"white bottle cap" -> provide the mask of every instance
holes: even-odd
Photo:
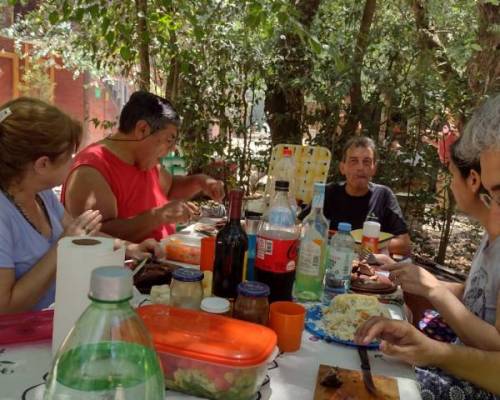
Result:
[[[207,297],[202,300],[200,308],[204,311],[209,313],[218,314],[223,314],[228,312],[230,308],[230,304],[228,300],[223,298],[217,297]]]
[[[363,225],[363,236],[366,237],[379,238],[380,230],[380,223],[373,221],[365,221]]]
[[[90,290],[89,295],[90,298],[102,301],[108,301],[113,302],[133,298],[132,286],[133,288],[133,278],[130,269],[119,266],[102,266],[94,269],[91,274]]]

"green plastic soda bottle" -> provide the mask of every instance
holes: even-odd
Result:
[[[321,183],[314,183],[314,195],[310,214],[304,219],[301,231],[299,252],[294,289],[294,296],[300,301],[315,301],[320,300],[323,292],[323,281],[327,259],[326,254],[328,239],[328,234],[329,222],[325,217],[323,211],[325,191],[325,184]]]
[[[149,334],[138,316],[128,302],[132,297],[132,272],[124,267],[99,267],[92,271],[89,296],[91,303],[78,320],[55,355],[52,368],[47,383],[43,400],[164,400],[164,384],[163,373]]]

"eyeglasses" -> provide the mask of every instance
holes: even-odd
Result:
[[[150,127],[150,134],[144,138],[143,139],[147,138],[147,137],[151,136],[164,128],[163,126],[157,123],[153,123],[149,122],[148,123]],[[177,135],[172,135],[166,138],[166,143],[171,146],[177,143],[179,139],[178,135],[176,134]]]
[[[492,195],[481,185],[480,189],[479,190],[479,197],[483,203],[487,208],[491,208],[492,203],[495,202],[497,206],[500,206],[500,192],[496,192]]]

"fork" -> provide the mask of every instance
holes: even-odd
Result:
[[[359,246],[358,254],[358,258],[360,262],[365,262],[369,264],[378,264],[378,263],[373,253],[369,250],[362,246]]]

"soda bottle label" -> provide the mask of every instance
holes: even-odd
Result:
[[[322,255],[322,248],[325,241],[319,240],[310,240],[301,243],[299,254],[299,259],[298,263],[299,269],[301,274],[312,276],[318,276],[320,271]]]
[[[352,267],[352,262],[355,256],[353,252],[340,251],[335,249],[333,249],[331,253],[330,259],[331,271],[335,277],[341,279],[345,279],[350,278]]]
[[[255,267],[270,272],[284,273],[293,271],[296,267],[297,250],[298,240],[296,239],[289,240],[277,239],[272,239],[261,236],[257,236],[257,252],[255,262]]]

